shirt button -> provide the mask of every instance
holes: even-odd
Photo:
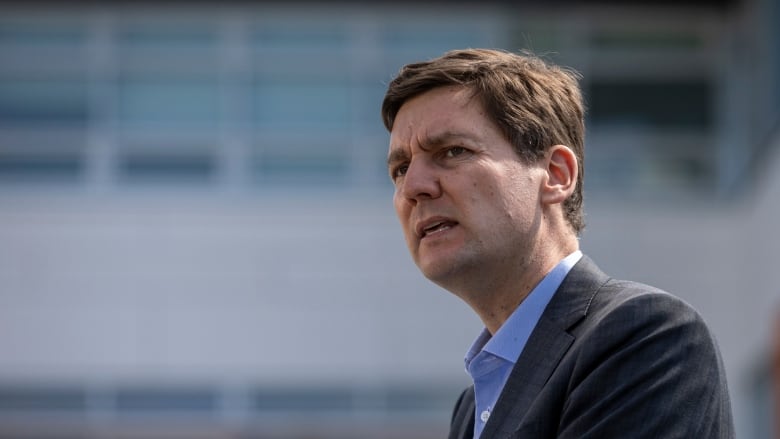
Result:
[[[488,410],[486,410],[481,413],[480,418],[482,422],[487,422],[490,416],[490,411]]]

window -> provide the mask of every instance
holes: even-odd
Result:
[[[124,131],[157,130],[161,131],[180,130],[216,130],[219,117],[219,105],[218,86],[215,80],[183,77],[150,77],[124,77],[119,86],[118,103],[119,107],[118,114],[119,121]]]
[[[172,20],[164,24],[151,19],[147,22],[133,22],[124,24],[117,34],[117,50],[120,72],[117,83],[116,102],[116,116],[118,132],[117,152],[115,156],[117,176],[120,182],[138,184],[183,183],[187,184],[211,182],[217,172],[218,132],[222,121],[221,92],[218,74],[218,38],[213,22],[194,23]]]
[[[346,183],[349,176],[350,161],[349,146],[345,136],[322,135],[318,136],[302,136],[291,133],[286,136],[265,136],[256,140],[253,158],[253,170],[256,177],[254,181],[264,184],[282,184],[295,187],[300,185]]]
[[[327,79],[297,78],[261,78],[256,82],[254,92],[255,121],[260,130],[276,132],[290,130],[309,132],[314,137],[323,131],[345,131],[350,128],[351,116],[351,85],[346,81]]]
[[[713,110],[713,90],[709,82],[703,79],[683,80],[673,80],[618,79],[602,80],[596,79],[588,84],[587,102],[590,120],[593,124],[616,126],[638,126],[668,128],[687,128],[701,130],[706,130],[712,128]]]
[[[86,85],[84,80],[65,77],[51,77],[25,78],[0,76],[0,180],[7,182],[75,182],[81,177],[84,169],[84,158],[88,111]]]

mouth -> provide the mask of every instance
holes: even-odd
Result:
[[[455,227],[458,223],[454,221],[446,219],[436,219],[434,220],[428,221],[418,226],[418,235],[421,239],[435,235],[443,232]]]

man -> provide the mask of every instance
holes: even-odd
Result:
[[[575,73],[545,62],[533,55],[475,49],[449,52],[434,60],[406,65],[390,84],[382,106],[383,121],[390,132],[388,169],[395,186],[394,203],[412,259],[427,278],[464,300],[486,325],[466,355],[466,368],[475,384],[463,392],[454,409],[449,438],[731,438],[734,434],[725,375],[716,343],[699,315],[682,301],[653,287],[610,278],[579,250],[578,237],[583,228],[582,197],[584,134],[583,104]]]

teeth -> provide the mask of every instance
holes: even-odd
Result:
[[[457,222],[452,221],[444,219],[432,223],[424,228],[420,229],[420,236],[421,238],[434,233],[438,233],[447,230],[451,228],[457,224]]]
[[[438,222],[426,228],[425,231],[428,232],[432,231],[442,226],[443,224],[443,222]]]
[[[439,232],[445,230],[449,229],[452,225],[445,221],[441,221],[434,224],[424,229],[424,236],[427,235]]]

